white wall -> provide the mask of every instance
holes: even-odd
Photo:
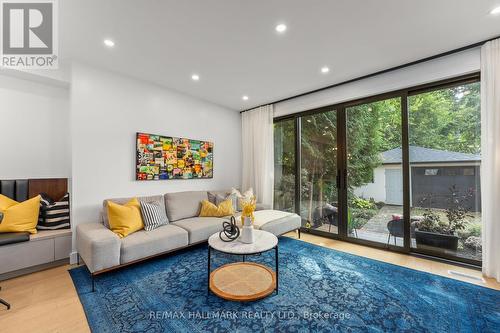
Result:
[[[380,166],[374,169],[374,183],[369,183],[354,189],[355,195],[362,198],[367,199],[373,198],[377,202],[386,202],[386,189],[385,174],[386,166]]]
[[[366,79],[343,85],[279,103],[274,105],[274,116],[277,117],[325,106],[358,99],[388,92],[455,77],[475,72],[480,70],[480,49],[476,48],[436,59],[430,61],[390,72]]]
[[[241,154],[240,115],[237,111],[231,110],[154,85],[109,72],[103,71],[81,64],[75,64],[72,69],[71,100],[72,162],[73,225],[98,220],[103,198],[162,194],[168,192],[195,190],[224,189],[240,185],[241,177]],[[142,132],[214,141],[214,179],[148,181],[135,181],[135,132]]]
[[[2,74],[0,78],[0,149],[1,155],[0,162],[0,179],[13,179],[71,177],[70,159],[69,102],[69,91],[67,87],[28,80]]]

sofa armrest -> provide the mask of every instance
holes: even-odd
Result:
[[[256,205],[256,209],[257,211],[262,210],[268,210],[272,209],[271,206],[272,205],[261,203],[257,203]]]
[[[78,253],[85,263],[91,273],[116,266],[120,265],[120,258],[121,240],[117,235],[100,223],[83,223],[76,226],[76,248]]]

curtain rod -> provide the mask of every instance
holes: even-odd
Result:
[[[407,63],[390,68],[382,70],[376,72],[351,79],[345,81],[302,93],[275,101],[263,104],[247,109],[240,111],[240,113],[246,112],[256,108],[271,104],[275,104],[311,94],[336,87],[358,81],[404,68],[432,60],[450,55],[481,46],[486,43],[493,40],[500,38],[500,35],[488,39],[451,50],[431,56]]]

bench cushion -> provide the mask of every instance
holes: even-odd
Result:
[[[208,240],[211,235],[222,230],[222,224],[224,220],[223,218],[209,217],[195,217],[177,221],[172,223],[188,231],[189,235],[189,243],[192,244]]]
[[[20,232],[18,233],[0,233],[0,246],[5,245],[11,244],[28,241],[30,240],[30,233],[26,232]]]
[[[150,231],[141,230],[129,235],[121,240],[121,248],[120,263],[122,264],[126,263],[172,250],[183,247],[188,245],[188,232],[174,225],[169,224],[169,225],[162,226]]]

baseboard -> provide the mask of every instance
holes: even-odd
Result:
[[[74,251],[70,253],[69,261],[71,265],[76,264],[78,263],[78,253],[75,251]]]
[[[0,281],[10,279],[24,275],[29,274],[47,269],[59,266],[68,264],[69,262],[69,258],[59,260],[39,265],[33,266],[18,270],[1,274],[0,275]]]

